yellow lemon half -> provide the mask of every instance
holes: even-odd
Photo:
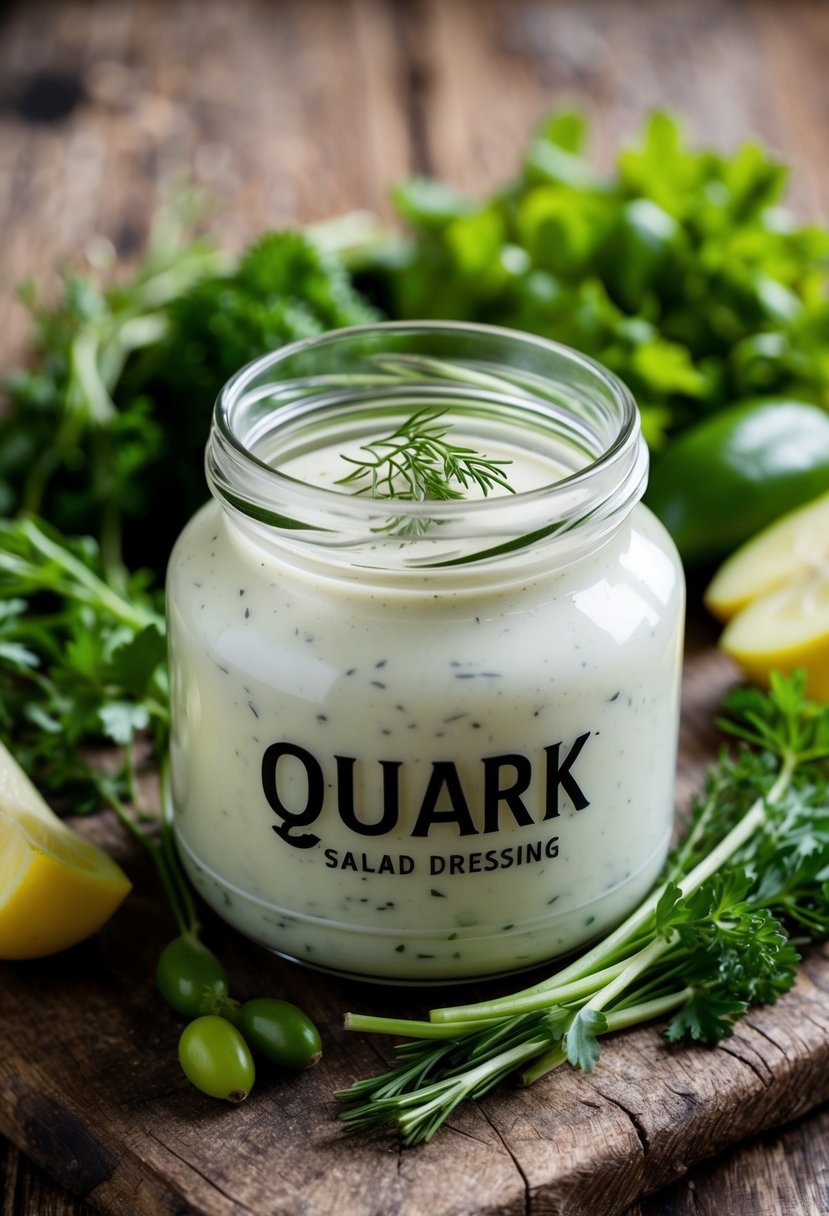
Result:
[[[829,702],[829,576],[806,575],[771,593],[758,598],[733,617],[725,629],[720,642],[721,648],[734,658],[750,678],[767,685],[769,672],[774,668],[786,674],[801,666],[807,672],[807,695],[820,702]]]
[[[132,885],[120,867],[105,852],[67,827],[50,809],[7,749],[0,743],[0,959],[29,959],[51,954],[82,941],[106,922],[128,893]]]
[[[785,515],[738,549],[720,568],[705,593],[704,600],[709,610],[721,620],[725,621],[759,598],[786,586],[808,581],[811,576],[829,581],[829,492],[806,505]],[[785,615],[790,618],[791,604]]]

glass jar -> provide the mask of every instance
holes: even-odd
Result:
[[[663,864],[671,834],[679,704],[684,587],[675,548],[663,528],[641,503],[648,459],[634,402],[625,387],[602,367],[576,352],[531,335],[462,324],[405,323],[337,331],[283,348],[243,369],[223,390],[216,407],[205,463],[213,498],[186,527],[171,557],[168,580],[173,716],[172,785],[176,834],[185,867],[201,895],[233,926],[277,953],[329,971],[398,982],[450,981],[518,970],[572,950],[622,919],[647,892]],[[341,480],[371,455],[362,446],[389,434],[420,410],[434,411],[447,440],[498,460],[513,489],[469,490],[451,501],[392,501],[363,492],[368,482]]]

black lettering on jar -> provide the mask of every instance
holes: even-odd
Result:
[[[560,760],[561,742],[545,747],[547,762],[546,807],[545,820],[559,816],[559,790],[563,789],[576,811],[586,808],[590,803],[570,771],[591,733],[589,730],[578,737],[563,761]]]
[[[432,765],[432,772],[412,835],[414,837],[427,837],[432,825],[438,823],[457,823],[460,836],[477,834],[457,770],[452,761],[435,761]],[[449,807],[445,809],[437,809],[444,787],[448,798]]]
[[[322,768],[310,752],[299,746],[285,742],[273,743],[265,750],[262,760],[262,788],[268,804],[282,822],[272,826],[274,831],[282,840],[296,848],[307,849],[319,843],[320,837],[310,833],[292,835],[293,829],[305,827],[316,821],[322,811],[324,798],[324,780]],[[307,784],[306,804],[303,810],[291,810],[281,799],[278,784],[278,762],[284,757],[292,757],[304,767]]]
[[[482,761],[484,768],[484,834],[500,831],[499,814],[499,807],[502,802],[506,804],[519,826],[531,826],[534,821],[521,798],[528,788],[532,779],[532,764],[528,757],[516,753],[499,756],[485,757]],[[505,768],[512,768],[515,774],[512,785],[501,786],[501,770]]]
[[[402,761],[379,760],[382,772],[383,808],[381,818],[374,822],[366,822],[358,818],[355,808],[354,797],[354,775],[355,757],[335,756],[337,771],[337,794],[339,815],[344,825],[353,831],[364,836],[379,836],[392,831],[398,822],[399,812],[399,770],[402,765]]]

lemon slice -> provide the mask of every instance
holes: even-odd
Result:
[[[103,925],[126,896],[132,885],[120,867],[102,850],[73,832],[51,811],[8,750],[0,742],[0,959],[28,959],[54,953],[80,942]]]
[[[730,620],[720,640],[720,647],[735,659],[748,676],[760,683],[767,684],[770,670],[775,668],[787,675],[800,666],[807,672],[807,695],[820,702],[829,702],[829,578],[807,574],[780,589],[755,600]]]
[[[705,593],[704,600],[709,610],[722,621],[728,620],[750,603],[789,584],[800,583],[823,570],[823,578],[829,581],[829,492],[807,505],[785,515],[738,549],[720,568]]]

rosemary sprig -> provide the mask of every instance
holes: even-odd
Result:
[[[380,499],[416,502],[459,500],[472,485],[477,485],[485,497],[496,486],[514,494],[504,470],[512,461],[490,459],[470,447],[460,446],[446,439],[451,425],[444,420],[446,410],[425,406],[413,414],[390,434],[362,445],[361,450],[368,454],[366,459],[342,455],[343,460],[355,467],[336,484],[358,486],[354,493]],[[397,532],[405,517],[397,517],[387,527]]]

